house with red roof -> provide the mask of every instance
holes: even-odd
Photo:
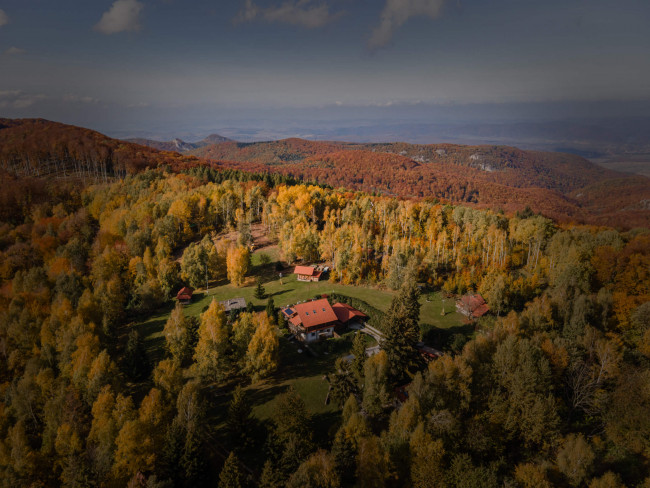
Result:
[[[323,272],[312,266],[296,266],[293,273],[297,275],[297,281],[316,282],[320,280]]]
[[[190,287],[184,286],[186,287],[181,288],[177,294],[177,299],[180,303],[185,304],[189,304],[190,302],[191,304],[192,296],[194,289]]]
[[[479,294],[474,294],[472,295],[465,295],[456,302],[456,307],[458,312],[466,316],[470,319],[478,318],[486,314],[490,310],[483,297]]]
[[[322,298],[301,303],[281,309],[288,322],[289,328],[296,336],[300,340],[304,342],[311,342],[322,339],[333,337],[335,330],[348,325],[354,321],[362,321],[367,319],[366,315],[346,304],[338,303],[331,305],[326,298]]]
[[[336,315],[338,320],[342,325],[347,326],[354,322],[365,322],[368,318],[368,316],[362,312],[345,303],[336,303],[331,307]]]
[[[332,337],[334,332],[334,328],[338,325],[338,319],[328,300],[323,298],[302,303],[283,309],[283,313],[288,320],[288,324],[291,331],[295,334],[297,338],[304,342],[312,342],[321,339]]]

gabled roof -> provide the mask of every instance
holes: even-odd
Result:
[[[296,266],[294,270],[294,274],[313,276],[317,274],[321,273],[317,272],[316,268],[309,266]]]
[[[360,311],[355,309],[349,305],[344,303],[337,303],[331,306],[338,319],[341,323],[346,323],[354,318],[367,319],[367,315]]]
[[[180,289],[177,295],[177,299],[182,300],[187,300],[191,299],[194,290],[190,287],[184,287]]]
[[[479,293],[474,295],[466,295],[460,298],[460,306],[468,313],[475,317],[479,317],[484,315],[490,310],[483,298]]]
[[[314,328],[335,322],[338,320],[336,315],[327,299],[320,299],[295,305],[293,308],[295,310],[303,328],[307,329]]]

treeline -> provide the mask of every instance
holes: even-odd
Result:
[[[197,168],[181,174],[152,170],[66,195],[59,192],[29,203],[0,225],[0,483],[8,486],[204,486],[221,471],[220,486],[348,486],[489,486],[646,486],[648,475],[650,383],[650,233],[646,230],[623,233],[602,227],[561,227],[540,215],[523,214],[511,218],[491,211],[337,191],[317,186],[268,182],[266,176],[226,179],[215,170]],[[232,387],[272,374],[281,358],[271,312],[229,319],[214,302],[196,323],[176,308],[164,329],[165,356],[151,358],[130,321],[136,316],[157,309],[185,283],[201,284],[205,278],[241,284],[248,270],[252,223],[260,223],[278,241],[286,263],[328,261],[333,282],[390,287],[400,291],[381,320],[386,339],[381,353],[366,360],[362,341],[355,340],[353,362],[339,361],[330,377],[334,399],[344,409],[324,439],[313,435],[313,420],[296,391],[282,396],[272,420],[260,429],[252,416],[246,394]],[[417,282],[454,294],[479,291],[486,298],[493,315],[477,324],[477,334],[459,352],[424,365],[414,347],[420,339]],[[224,411],[224,397],[229,404],[225,438],[211,423],[215,410]],[[237,242],[222,240],[221,235],[236,230]],[[396,404],[396,388],[407,394]]]
[[[637,177],[631,177],[601,168],[576,155],[521,150],[502,146],[461,146],[449,144],[419,145],[401,143],[383,144],[362,144],[306,141],[298,139],[245,144],[231,142],[202,148],[195,154],[219,161],[223,166],[254,171],[270,170],[298,177],[306,181],[316,181],[334,186],[392,196],[440,199],[457,204],[475,204],[481,207],[499,208],[511,213],[529,206],[549,217],[566,222],[590,223],[628,229],[650,225],[647,210],[642,202],[650,198],[647,181],[641,184]]]

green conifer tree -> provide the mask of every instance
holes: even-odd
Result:
[[[266,308],[266,312],[269,318],[269,319],[272,323],[275,322],[276,313],[275,312],[275,306],[274,301],[272,297],[269,297]]]
[[[262,283],[261,279],[258,279],[256,288],[254,294],[255,298],[259,300],[265,299],[266,295],[265,289]]]
[[[362,384],[363,380],[363,370],[366,358],[366,343],[362,333],[361,332],[357,332],[354,338],[352,348],[352,354],[354,358],[351,362],[350,367],[359,384]]]
[[[125,350],[125,358],[124,358],[127,374],[134,379],[139,379],[145,376],[149,373],[150,367],[147,355],[137,330],[133,329],[129,334],[127,344]]]
[[[408,377],[408,372],[418,361],[416,345],[420,338],[419,317],[420,312],[419,291],[415,283],[410,281],[404,283],[398,294],[392,301],[386,317],[385,330],[385,336],[382,342],[382,349],[385,350],[388,358],[389,378],[394,384],[404,381]]]
[[[242,488],[245,483],[245,476],[241,469],[239,461],[236,455],[232,451],[226,460],[219,477],[219,488]]]
[[[251,415],[252,409],[249,401],[247,401],[244,390],[238,385],[234,391],[228,410],[227,426],[233,448],[237,451],[244,449],[250,445],[251,439],[250,432],[252,420]]]

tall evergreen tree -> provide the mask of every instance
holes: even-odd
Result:
[[[173,483],[173,486],[181,486],[182,476],[181,464],[184,448],[185,432],[180,422],[174,421],[169,426],[166,433],[162,453],[161,451],[160,459],[156,464],[157,471],[161,478],[169,480]]]
[[[266,308],[266,312],[271,322],[275,322],[276,315],[275,310],[275,306],[274,301],[272,297],[269,297]]]
[[[252,421],[251,414],[252,411],[251,404],[247,401],[244,390],[238,385],[234,391],[228,410],[227,426],[230,437],[231,444],[235,450],[239,451],[248,447],[251,441],[250,430]]]
[[[408,372],[418,361],[416,346],[420,338],[419,316],[420,314],[419,291],[415,283],[407,280],[402,286],[397,296],[393,298],[385,319],[385,336],[382,342],[382,349],[386,351],[388,361],[389,377],[392,382],[397,383],[404,381],[408,376]]]
[[[137,330],[133,329],[129,334],[127,344],[125,350],[125,357],[124,359],[127,372],[130,377],[134,379],[138,379],[144,377],[149,373],[150,367],[147,355]]]
[[[241,488],[245,486],[245,476],[241,469],[239,461],[236,455],[232,451],[226,460],[219,477],[219,481],[218,488]]]
[[[359,393],[359,386],[356,377],[351,368],[351,363],[342,358],[337,358],[335,365],[335,371],[332,373],[327,375],[330,385],[330,397],[339,407],[343,407],[346,401],[351,394],[355,395]]]
[[[351,362],[350,367],[360,385],[363,381],[363,370],[366,358],[366,343],[362,333],[361,332],[357,332],[354,338],[352,348],[352,354],[354,357]]]
[[[279,472],[273,465],[272,460],[267,460],[264,465],[258,484],[259,488],[278,488],[283,486],[282,478]]]
[[[203,442],[197,429],[192,428],[187,431],[183,454],[180,462],[184,477],[183,486],[187,488],[201,487],[206,485],[207,463]]]

